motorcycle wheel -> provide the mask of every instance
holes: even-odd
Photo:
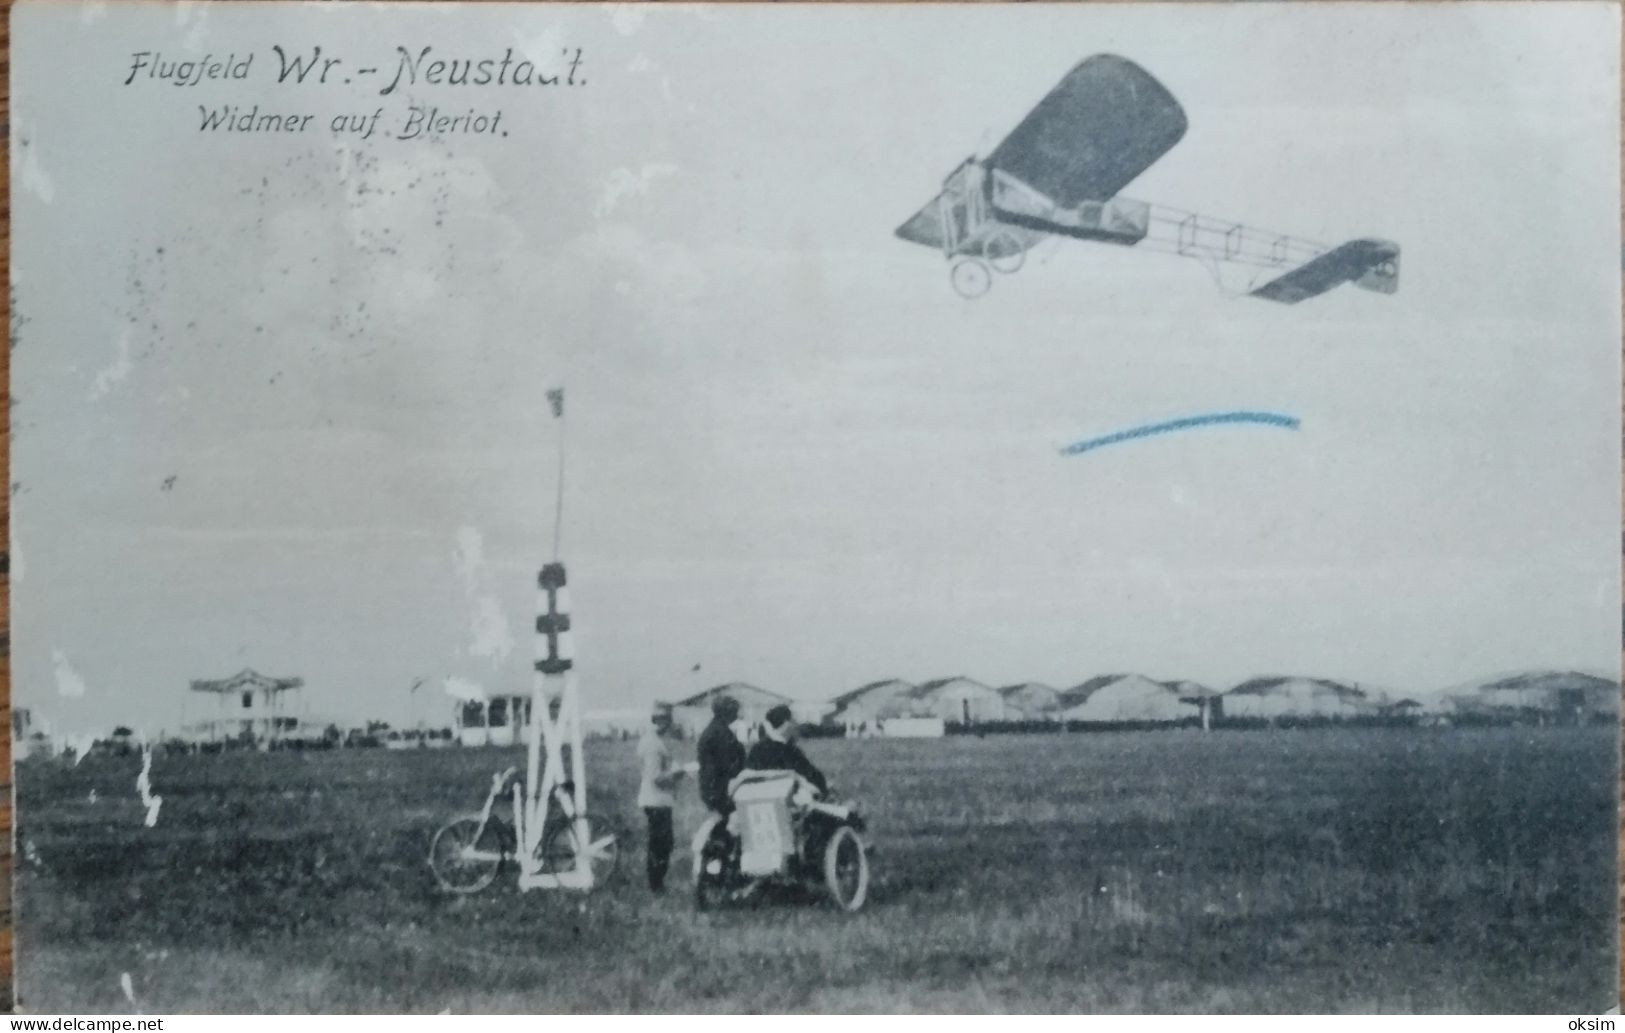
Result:
[[[723,879],[720,875],[708,873],[702,869],[694,883],[696,910],[702,912],[715,910],[725,901],[726,889]]]
[[[823,866],[824,881],[833,903],[843,911],[854,912],[860,909],[866,900],[869,878],[868,861],[862,840],[850,826],[841,826],[834,831],[824,849]]]

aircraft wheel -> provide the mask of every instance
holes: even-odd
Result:
[[[995,272],[1006,275],[1016,273],[1024,264],[1026,249],[1022,240],[1013,230],[998,230],[983,243],[983,256]]]
[[[961,296],[967,298],[979,297],[990,289],[992,282],[992,274],[988,265],[980,259],[966,258],[955,263],[950,270],[950,280],[955,291]]]

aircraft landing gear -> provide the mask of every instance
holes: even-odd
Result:
[[[992,285],[992,273],[987,263],[977,258],[964,258],[954,263],[950,270],[950,279],[953,289],[961,296],[968,299],[978,297],[987,292]]]
[[[1021,238],[1014,231],[1003,229],[994,232],[982,245],[983,256],[995,272],[1004,275],[1012,274],[1020,270],[1025,260],[1026,248]]]

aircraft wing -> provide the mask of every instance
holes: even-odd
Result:
[[[939,250],[943,244],[941,217],[939,213],[939,195],[930,201],[903,224],[896,229],[895,234],[901,239]]]
[[[1293,304],[1320,295],[1350,280],[1365,289],[1391,294],[1397,290],[1399,246],[1391,242],[1372,239],[1360,239],[1345,243],[1289,271],[1251,292],[1252,296],[1289,304]]]
[[[1072,208],[1086,201],[1107,201],[1181,140],[1188,123],[1179,103],[1164,86],[1136,64],[1115,55],[1101,54],[1084,59],[1061,80],[993,151],[987,163],[1039,191],[1061,207]]]

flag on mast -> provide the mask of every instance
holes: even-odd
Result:
[[[563,414],[564,392],[562,388],[555,388],[547,391],[547,398],[551,406],[552,414],[555,418],[561,418]]]

